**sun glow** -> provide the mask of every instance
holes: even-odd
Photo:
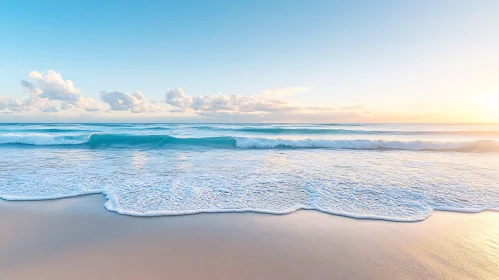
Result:
[[[487,122],[499,122],[499,93],[494,94],[480,95],[472,97],[466,99],[466,102],[469,102],[473,109],[478,119]]]

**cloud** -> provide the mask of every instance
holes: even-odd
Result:
[[[37,88],[34,83],[31,82],[26,80],[21,80],[21,85],[26,88],[29,92],[31,92],[35,93],[37,89]],[[36,93],[39,94],[39,92]]]
[[[55,106],[50,106],[42,110],[42,112],[51,113],[55,112],[59,112],[59,108],[58,110]]]
[[[62,101],[73,102],[79,99],[81,90],[75,87],[71,80],[63,81],[61,74],[58,73],[52,70],[48,70],[47,72],[41,72],[33,71],[29,73],[30,77],[35,80],[35,83],[25,80],[21,81],[21,84],[33,93],[38,94],[40,98],[47,98],[51,100],[58,100]]]
[[[21,85],[27,96],[23,101],[0,96],[0,110],[4,116],[29,116],[36,117],[45,115],[55,119],[64,116],[81,116],[86,112],[101,112],[97,114],[85,114],[86,117],[90,116],[110,118],[132,118],[130,113],[142,113],[137,119],[168,117],[169,122],[180,118],[184,121],[200,121],[212,119],[219,121],[253,121],[257,122],[292,121],[300,122],[305,121],[330,121],[334,119],[365,120],[374,116],[361,106],[339,107],[312,107],[298,106],[289,101],[281,98],[288,95],[306,92],[310,89],[306,87],[291,87],[262,90],[251,96],[243,96],[235,94],[198,95],[194,96],[188,95],[180,88],[166,90],[164,100],[148,100],[143,93],[137,90],[132,92],[114,91],[100,91],[100,100],[84,96],[82,90],[76,87],[72,80],[64,80],[61,74],[51,70],[44,72],[33,71],[29,73],[30,80],[21,80]]]
[[[220,94],[209,96],[210,95],[192,96],[186,95],[182,89],[167,89],[165,96],[165,102],[174,108],[169,110],[172,113],[192,113],[202,118],[209,118],[225,122],[302,122],[323,122],[343,120],[360,121],[367,121],[370,116],[367,110],[361,106],[337,107],[312,107],[298,106],[294,105],[288,101],[275,97],[277,95],[294,92],[304,92],[305,88],[293,88],[293,90],[284,91],[270,90],[264,94],[260,90],[260,94],[251,96],[231,95]]]
[[[280,88],[268,89],[260,90],[260,95],[264,97],[271,98],[277,98],[289,95],[297,94],[307,92],[311,89],[307,87],[287,87],[285,88]]]
[[[11,111],[16,112],[22,111],[22,103],[16,100],[2,96],[0,96],[0,111],[3,110]]]
[[[76,87],[72,81],[63,79],[61,74],[51,70],[44,72],[33,71],[29,73],[30,80],[22,80],[21,85],[24,90],[29,96],[22,102],[5,97],[0,96],[0,110],[11,112],[26,112],[37,113],[35,112],[52,113],[62,111],[67,111],[76,112],[80,111],[95,112],[104,111],[103,103],[92,98],[81,95],[82,90]],[[163,102],[159,103],[155,101],[149,102],[141,91],[137,91],[130,93],[118,91],[109,92],[103,91],[100,95],[101,100],[108,104],[111,108],[111,111],[130,111],[134,113],[155,112],[162,112],[166,111],[166,104]]]
[[[106,103],[111,107],[111,110],[118,111],[130,111],[133,113],[143,113],[148,112],[148,102],[142,92],[137,90],[132,93],[127,93],[120,91],[116,91],[110,92],[102,91],[100,95],[101,100]]]
[[[80,96],[81,90],[75,87],[74,83],[70,80],[63,80],[61,74],[49,69],[48,71],[44,72],[33,71],[29,73],[30,78],[34,79],[34,81],[22,80],[21,84],[30,95],[28,99],[23,102],[22,110],[27,111],[38,109],[44,112],[55,112],[54,107],[57,111],[61,110],[78,109],[88,111],[97,111],[102,110],[102,105],[96,101],[88,97]]]
[[[185,95],[182,89],[168,89],[166,90],[165,101],[166,103],[175,107],[183,109],[188,109],[191,105],[193,101],[191,97]]]
[[[72,102],[65,102],[61,103],[61,107],[60,105],[61,110],[67,110],[75,108],[78,109],[83,109],[86,111],[91,112],[100,111],[104,110],[104,109],[101,103],[91,98],[80,96],[76,101]]]
[[[6,111],[18,113],[24,112],[28,112],[32,110],[38,110],[42,112],[54,112],[59,110],[54,106],[46,99],[28,98],[22,102],[2,96],[0,96],[0,111]]]
[[[200,115],[206,114],[207,112],[214,113],[248,113],[269,112],[291,110],[297,107],[290,106],[285,100],[266,98],[259,96],[254,96],[226,95],[220,94],[212,96],[205,95],[201,96],[194,96],[194,97],[185,95],[182,89],[168,89],[166,92],[165,99],[166,103],[176,108],[171,111],[174,112],[186,112],[193,111]]]

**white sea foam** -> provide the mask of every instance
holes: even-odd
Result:
[[[479,157],[465,153],[432,153],[428,154],[400,152],[392,153],[378,153],[366,151],[331,150],[211,150],[207,151],[185,150],[122,150],[118,153],[87,150],[62,150],[54,153],[53,149],[24,150],[4,149],[0,161],[0,198],[9,200],[48,199],[94,193],[104,193],[108,199],[106,209],[122,214],[141,216],[176,215],[210,212],[235,212],[248,211],[278,214],[285,214],[302,209],[312,209],[332,214],[361,218],[380,219],[396,221],[417,221],[425,219],[435,210],[469,211],[473,212],[499,208],[499,181],[498,177],[499,159],[493,154],[484,154]]]
[[[13,144],[36,145],[40,146],[59,145],[76,145],[83,144],[88,142],[91,136],[90,134],[84,135],[63,135],[65,136],[51,134],[37,133],[28,133],[20,134],[8,133],[0,134],[0,144]]]
[[[462,142],[445,142],[423,141],[397,141],[375,140],[316,140],[312,139],[298,140],[278,139],[256,138],[245,138],[240,137],[236,138],[237,146],[241,148],[276,148],[280,147],[299,148],[324,148],[347,149],[361,149],[370,150],[383,149],[406,150],[456,150],[465,147],[472,143]]]

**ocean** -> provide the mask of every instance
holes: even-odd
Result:
[[[287,214],[302,209],[309,209],[348,217],[410,222],[427,219],[434,210],[464,212],[477,212],[485,210],[499,210],[499,125],[385,124],[103,124],[0,124],[0,200],[34,200],[55,199],[88,194],[103,194],[107,197],[106,209],[125,215],[144,216],[177,215],[211,212],[257,212],[273,214]]]

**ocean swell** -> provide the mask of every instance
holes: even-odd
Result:
[[[202,126],[192,127],[195,129],[209,131],[240,132],[245,133],[267,134],[272,135],[295,135],[299,134],[312,135],[439,135],[472,136],[499,136],[499,130],[415,130],[387,130],[347,129],[308,127],[224,127]],[[161,127],[151,127],[150,129],[164,129]]]
[[[345,140],[341,139],[331,140],[309,139],[296,140],[273,138],[235,137],[227,136],[217,137],[185,138],[166,135],[143,135],[121,134],[95,134],[67,135],[34,134],[26,135],[8,134],[0,136],[0,145],[22,145],[45,146],[79,146],[93,148],[121,147],[162,148],[187,146],[229,149],[237,148],[242,149],[315,149],[319,148],[334,149],[369,150],[398,150],[421,151],[450,151],[473,152],[499,152],[499,142],[492,140],[462,141],[450,142],[420,141],[363,140],[359,139]]]

